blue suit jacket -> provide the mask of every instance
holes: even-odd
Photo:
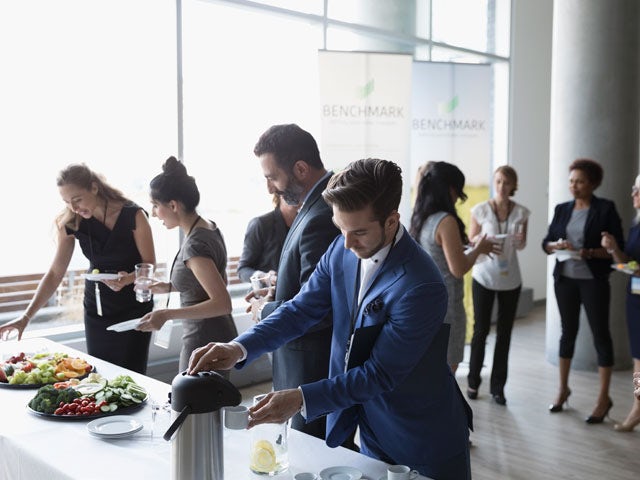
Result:
[[[446,347],[437,355],[428,355],[431,343],[441,330],[447,306],[447,292],[440,273],[432,259],[405,231],[374,278],[356,312],[356,328],[379,324],[383,325],[368,359],[361,365],[345,371],[345,355],[349,336],[358,260],[356,256],[344,247],[344,239],[341,235],[332,244],[299,294],[237,340],[245,346],[250,361],[292,339],[301,335],[332,311],[334,320],[329,378],[301,386],[305,398],[307,421],[327,414],[327,445],[338,447],[359,424],[363,452],[386,461],[410,465],[423,473],[433,472],[431,466],[456,456],[468,449],[468,429],[472,426],[471,413],[446,362]]]

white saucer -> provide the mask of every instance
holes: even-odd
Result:
[[[118,278],[118,274],[112,273],[99,273],[95,274],[91,273],[87,273],[85,274],[81,274],[82,278],[92,281],[111,280],[117,280]]]
[[[90,434],[105,438],[120,438],[131,435],[139,431],[143,428],[143,424],[131,416],[125,415],[116,415],[97,419],[88,423],[87,428]]]
[[[132,330],[136,328],[139,325],[141,318],[129,320],[112,325],[105,329],[111,331],[122,332]]]
[[[320,472],[320,476],[321,480],[358,480],[362,478],[362,472],[353,467],[343,466],[336,466],[334,467],[330,467],[325,469]]]

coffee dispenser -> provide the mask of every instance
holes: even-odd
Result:
[[[223,429],[221,418],[221,408],[225,406],[235,406],[241,402],[241,394],[233,384],[215,372],[200,372],[195,375],[188,375],[183,371],[173,379],[171,396],[172,424],[164,435],[164,439],[172,442],[171,467],[173,480],[197,479],[202,480],[224,480]]]

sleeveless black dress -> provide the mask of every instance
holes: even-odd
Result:
[[[98,315],[96,303],[95,287],[96,282],[85,280],[84,302],[84,318],[87,349],[89,354],[123,367],[144,374],[146,370],[151,333],[138,331],[116,332],[105,330],[108,326],[131,319],[142,317],[153,309],[153,300],[145,303],[136,302],[133,285],[128,285],[117,293],[98,281],[102,310],[102,315]],[[141,207],[130,202],[124,205],[112,230],[93,217],[81,220],[77,232],[67,228],[67,233],[76,237],[84,254],[90,261],[88,272],[98,268],[101,273],[133,272],[135,264],[142,261],[134,239],[135,217]]]

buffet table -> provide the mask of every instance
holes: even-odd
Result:
[[[36,416],[28,411],[27,404],[36,394],[36,389],[12,389],[0,386],[0,480],[28,480],[32,479],[59,480],[94,480],[120,478],[152,478],[156,480],[170,479],[171,445],[162,439],[161,433],[152,428],[150,401],[164,402],[170,390],[170,385],[122,368],[46,339],[31,339],[18,342],[0,342],[0,358],[6,358],[19,352],[36,353],[40,351],[61,352],[83,358],[96,367],[96,371],[108,379],[126,373],[149,391],[149,399],[143,407],[129,414],[144,424],[144,428],[130,437],[119,439],[102,439],[89,435],[86,425],[92,419],[52,419]],[[366,479],[377,480],[385,476],[387,464],[343,448],[331,449],[318,439],[290,429],[289,444],[290,471],[273,478],[292,479],[295,474],[304,471],[318,473],[327,467],[338,466],[351,466],[361,471]],[[229,431],[224,433],[225,475],[226,480],[265,479],[249,471],[249,439],[247,431]]]

